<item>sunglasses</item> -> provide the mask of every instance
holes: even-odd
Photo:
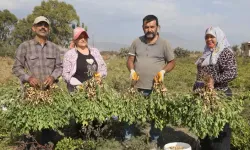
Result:
[[[44,26],[45,27],[49,27],[49,24],[46,22],[43,21],[38,23],[35,25],[39,27]]]

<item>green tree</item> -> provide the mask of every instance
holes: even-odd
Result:
[[[15,46],[13,46],[13,37],[12,39],[11,34],[14,28],[17,23],[18,20],[15,15],[10,12],[11,11],[4,9],[6,10],[0,11],[0,56],[8,56],[12,57],[14,53],[15,49]]]
[[[32,14],[28,15],[27,18],[20,20],[17,26],[13,35],[16,37],[15,41],[16,45],[18,45],[22,42],[26,40],[28,40],[34,37],[34,35],[32,35],[32,31],[31,29],[34,19],[39,16],[44,16],[48,18],[50,20],[51,24],[49,39],[53,42],[60,45],[64,46],[68,44],[72,36],[72,28],[71,23],[73,20],[77,20],[78,24],[77,24],[79,27],[79,17],[76,12],[76,11],[73,6],[64,2],[60,2],[57,0],[49,0],[47,1],[42,1],[40,6],[36,6],[33,11]]]
[[[180,47],[178,47],[174,49],[174,53],[176,57],[189,57],[190,55],[190,51],[184,49]]]
[[[32,28],[31,30],[32,25],[31,21],[28,21],[28,19],[22,19],[18,21],[18,23],[15,28],[12,35],[15,46],[17,46],[21,44],[23,42],[27,40],[29,40],[33,38],[35,36],[32,33]]]
[[[123,58],[123,57],[127,57],[129,52],[129,48],[121,48],[119,54],[118,55]]]
[[[0,11],[0,41],[1,43],[4,42],[8,41],[10,37],[11,33],[15,26],[18,20],[17,19],[15,15],[10,12],[11,11],[4,9],[6,10]]]

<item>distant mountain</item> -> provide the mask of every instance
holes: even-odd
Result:
[[[192,50],[197,50],[195,51],[202,50],[203,50],[204,45],[204,41],[202,41],[202,39],[199,41],[191,40],[187,38],[184,38],[173,33],[169,32],[160,32],[160,37],[164,38],[164,39],[168,40],[172,48],[181,47],[185,49]],[[94,47],[98,48],[101,51],[118,51],[122,48],[126,48],[130,46],[131,43],[127,44],[123,44],[114,42],[103,42],[99,41],[101,42],[96,42],[94,43]],[[92,46],[93,46],[93,42],[91,41],[88,43]]]
[[[94,47],[98,48],[100,51],[118,51],[122,48],[126,48],[130,46],[129,45],[123,44],[112,42],[95,42],[94,45]],[[92,46],[93,46],[93,43],[88,43]]]
[[[160,36],[164,38],[169,41],[169,42],[172,47],[173,48],[180,47],[190,50],[202,50],[204,45],[204,43],[200,41],[191,40],[189,39],[183,38],[173,33],[169,32],[160,32]]]

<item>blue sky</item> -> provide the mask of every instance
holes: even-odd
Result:
[[[152,14],[156,15],[158,17],[161,27],[160,32],[165,32],[178,37],[189,42],[185,46],[185,48],[200,50],[202,50],[204,46],[204,32],[207,27],[212,26],[220,26],[227,36],[231,44],[231,45],[238,44],[245,41],[250,41],[250,14],[249,12],[250,0],[189,0],[111,0],[63,0],[66,2],[73,5],[81,19],[88,27],[89,36],[96,41],[105,42],[112,42],[130,45],[135,38],[143,34],[141,26],[142,24],[142,19],[145,15]],[[0,9],[8,9],[19,18],[23,18],[30,14],[35,6],[40,5],[41,0],[7,0],[0,2]],[[181,41],[177,44],[182,45]]]

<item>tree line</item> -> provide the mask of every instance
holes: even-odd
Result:
[[[15,15],[8,10],[0,10],[0,56],[8,56],[13,57],[16,49],[21,43],[27,40],[34,38],[32,31],[32,27],[34,19],[39,16],[43,16],[47,17],[50,21],[51,25],[50,29],[49,40],[63,47],[67,47],[72,36],[73,28],[81,24],[84,28],[84,23],[80,23],[80,19],[76,12],[76,11],[72,5],[67,3],[56,0],[49,0],[47,1],[42,1],[39,6],[35,6],[31,14],[22,19],[18,19]]]
[[[49,36],[49,40],[63,47],[68,47],[70,41],[72,36],[73,28],[80,25],[86,29],[87,29],[87,26],[84,26],[84,23],[80,23],[80,18],[77,13],[74,7],[70,4],[56,0],[50,0],[46,1],[42,1],[39,6],[35,6],[31,14],[22,19],[18,19],[15,15],[8,10],[0,10],[0,56],[6,56],[13,57],[15,53],[16,48],[24,41],[32,39],[34,35],[31,28],[34,20],[37,16],[45,16],[50,20],[51,24],[50,32]],[[191,54],[198,54],[201,52],[194,52],[180,47],[174,48],[175,57],[187,57]],[[128,53],[128,48],[121,48],[119,54],[122,57],[126,57]],[[231,47],[235,53],[239,56],[239,45],[235,45]]]

